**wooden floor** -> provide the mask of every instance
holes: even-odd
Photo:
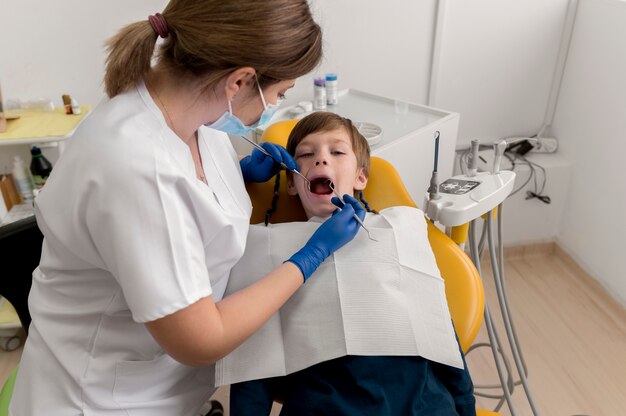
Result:
[[[589,277],[557,246],[551,244],[544,247],[506,251],[505,278],[511,311],[528,370],[529,387],[540,414],[546,416],[569,416],[573,415],[614,416],[626,415],[626,310],[619,304],[594,280]],[[468,354],[468,365],[476,385],[498,383],[491,349],[480,348]],[[483,269],[486,297],[502,338],[506,336],[501,323],[490,266]],[[522,387],[516,386],[513,396],[519,415],[532,415]],[[478,398],[482,408],[493,409],[498,400]],[[486,342],[488,338],[483,326],[476,340]],[[506,403],[500,412],[504,415],[510,415]]]
[[[505,275],[508,298],[528,371],[530,388],[541,416],[568,416],[579,415],[602,416],[626,416],[626,310],[612,299],[598,283],[588,277],[565,253],[553,245],[545,245],[540,247],[513,249],[506,252]],[[486,348],[478,348],[467,355],[468,364],[476,385],[497,384],[498,380],[490,350]],[[504,338],[505,334],[498,311],[490,268],[486,265],[483,269],[486,295],[500,334]],[[20,350],[10,353],[0,351],[0,383],[4,381],[19,358]],[[516,386],[513,396],[519,415],[531,415],[522,387]],[[481,407],[492,410],[498,401],[478,397]],[[215,396],[227,407],[228,389],[220,389]],[[488,340],[483,328],[477,338],[477,342]],[[505,403],[500,414],[510,415]]]

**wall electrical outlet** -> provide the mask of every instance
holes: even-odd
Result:
[[[537,139],[538,140],[533,144],[533,148],[529,152],[540,153],[555,153],[558,147],[558,142],[556,138],[544,138],[542,137]]]

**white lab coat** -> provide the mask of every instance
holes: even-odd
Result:
[[[143,83],[135,89],[101,103],[76,131],[35,203],[38,224],[45,237],[40,265],[34,272],[29,304],[32,320],[11,404],[11,414],[15,416],[40,415],[54,416],[83,415],[168,416],[195,415],[214,390],[214,369],[183,366],[167,355],[152,338],[144,324],[175,312],[211,294],[216,302],[222,298],[231,268],[243,254],[252,206],[244,186],[236,154],[226,134],[205,128],[199,130],[199,147],[209,186],[198,180],[189,148],[169,129]]]

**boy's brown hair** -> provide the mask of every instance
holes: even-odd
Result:
[[[311,134],[330,131],[342,128],[346,130],[350,137],[353,151],[355,154],[357,162],[357,168],[361,168],[366,178],[369,176],[370,164],[370,149],[367,141],[354,125],[351,120],[330,112],[315,112],[300,120],[292,130],[289,136],[286,149],[294,157],[298,145],[304,138]],[[267,226],[271,217],[277,206],[279,183],[280,175],[276,175],[276,180],[274,190],[274,196],[272,200],[272,206],[267,210],[265,218],[265,225]],[[379,213],[375,210],[371,209],[365,200],[363,199],[362,192],[354,190],[354,197],[362,202],[368,212]],[[286,171],[288,181],[293,180],[293,172]]]
[[[293,156],[299,143],[308,135],[320,132],[326,132],[342,128],[346,130],[350,137],[353,150],[356,156],[358,168],[362,168],[365,176],[369,177],[370,161],[370,149],[367,141],[354,125],[351,120],[343,117],[331,112],[315,112],[300,120],[292,130],[289,136],[286,148],[289,153]]]

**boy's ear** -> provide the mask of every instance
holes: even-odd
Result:
[[[297,188],[296,187],[292,176],[290,174],[289,177],[287,179],[287,191],[288,195],[293,196],[297,196],[298,194]]]
[[[365,189],[366,186],[368,181],[368,177],[365,173],[363,168],[358,168],[354,183],[354,190],[360,190],[358,191]]]

